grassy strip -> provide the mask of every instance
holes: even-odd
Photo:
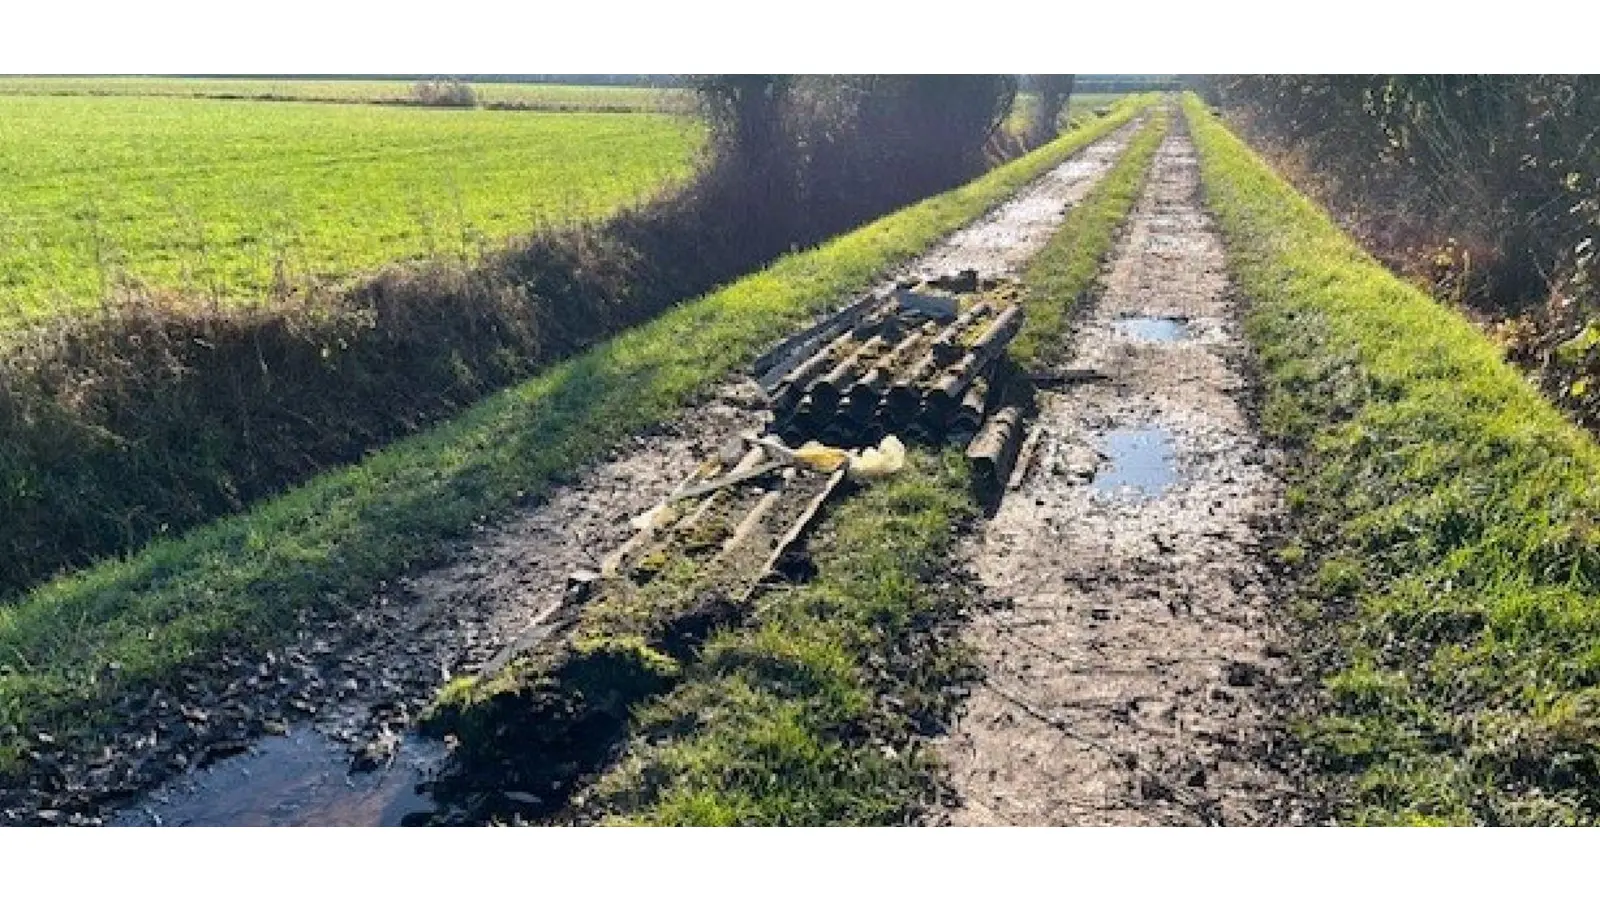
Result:
[[[1302,452],[1290,474],[1291,538],[1282,555],[1305,576],[1295,612],[1309,632],[1307,665],[1324,679],[1301,733],[1347,821],[1365,823],[1593,823],[1600,808],[1600,449],[1519,376],[1470,322],[1393,277],[1190,98],[1186,108],[1199,149],[1208,198],[1229,243],[1231,272],[1252,301],[1246,328],[1260,355],[1266,384],[1265,428]]]
[[[812,544],[817,577],[802,587],[780,595],[747,628],[722,632],[709,642],[675,691],[638,709],[634,750],[586,797],[585,808],[612,822],[660,825],[883,825],[904,823],[935,796],[935,758],[913,739],[946,716],[965,661],[957,646],[937,638],[960,607],[957,593],[940,584],[955,524],[973,514],[964,459],[954,452],[942,457],[919,453],[894,481],[862,491],[830,513],[828,525]]]
[[[110,703],[175,679],[183,665],[206,660],[223,648],[266,647],[285,638],[302,610],[328,610],[363,601],[382,580],[443,558],[447,541],[551,486],[553,482],[627,435],[667,418],[763,346],[807,317],[870,283],[882,270],[913,256],[1074,152],[1131,119],[1150,98],[1122,103],[1114,113],[956,190],[931,198],[680,307],[484,401],[445,426],[402,442],[240,515],[197,529],[181,539],[157,543],[127,560],[106,563],[39,587],[15,607],[0,609],[0,736],[0,772],[15,768],[27,746],[15,737],[50,729],[60,741],[111,719]]]
[[[1065,348],[1061,340],[1071,313],[1097,281],[1100,267],[1113,248],[1117,228],[1125,219],[1142,190],[1153,157],[1168,129],[1168,115],[1162,110],[1151,119],[1107,176],[1071,211],[1062,226],[1030,264],[1023,278],[1027,290],[1028,318],[1010,353],[1026,368],[1039,369],[1058,363]]]

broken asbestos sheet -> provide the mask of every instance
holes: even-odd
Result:
[[[1022,326],[1015,282],[979,282],[973,271],[949,278],[900,286],[862,299],[774,347],[758,361],[753,374],[768,400],[770,415],[761,431],[734,436],[668,493],[633,518],[634,534],[592,570],[571,573],[562,599],[535,619],[481,671],[432,711],[425,727],[442,735],[500,735],[492,740],[466,740],[453,752],[447,789],[478,796],[478,777],[505,771],[498,755],[516,733],[518,785],[532,772],[550,801],[565,794],[605,744],[593,736],[619,733],[634,702],[671,684],[681,660],[715,630],[748,617],[768,581],[804,572],[803,538],[845,485],[893,478],[906,465],[907,443],[971,442],[968,452],[981,485],[1002,486],[1016,456],[1022,410],[1003,401],[1012,382],[1003,354]]]
[[[864,446],[893,434],[926,442],[971,436],[979,430],[1000,394],[997,376],[1004,352],[1023,324],[1023,309],[1015,300],[1020,289],[1014,282],[979,282],[970,270],[952,278],[902,286],[849,306],[832,318],[776,346],[757,361],[753,374],[769,399],[774,415],[773,430],[790,443],[811,439],[838,446]]]
[[[1006,349],[1021,329],[1023,314],[1016,281],[981,280],[970,270],[930,281],[904,282],[859,300],[774,346],[757,360],[752,371],[772,413],[764,434],[745,434],[703,463],[670,495],[635,519],[637,533],[603,564],[601,572],[581,577],[583,591],[631,598],[665,575],[668,584],[714,589],[740,604],[774,573],[845,478],[857,482],[890,477],[904,465],[907,439],[927,443],[971,441],[969,452],[979,479],[993,486],[1003,481],[1016,457],[1021,433],[1021,409],[1001,403],[1007,392]]]

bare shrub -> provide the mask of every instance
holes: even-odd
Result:
[[[1221,76],[1203,87],[1253,140],[1290,165],[1291,172],[1354,227],[1366,245],[1391,265],[1427,285],[1439,297],[1469,305],[1479,316],[1505,320],[1497,330],[1513,358],[1537,372],[1548,393],[1592,427],[1600,428],[1600,111],[1600,77],[1589,75],[1365,75],[1357,76]]]
[[[1009,113],[1018,86],[1015,75],[901,75],[811,76],[749,75],[690,78],[713,126],[715,158],[711,181],[726,185],[729,211],[746,216],[748,228],[763,230],[775,228],[814,240],[868,216],[958,184],[986,166],[985,150]]]
[[[1591,265],[1577,249],[1600,222],[1594,199],[1600,163],[1600,79],[1593,76],[1369,75],[1222,77],[1212,85],[1212,93],[1251,137],[1278,151],[1300,155],[1305,170],[1319,179],[1319,194],[1358,217],[1363,230],[1390,249],[1429,261],[1453,239],[1458,245],[1489,248],[1492,256],[1473,259],[1478,281],[1470,301],[1511,306],[1542,296],[1555,280]]]
[[[450,78],[435,78],[416,82],[412,88],[413,97],[418,104],[426,106],[470,108],[478,105],[478,99],[472,86],[458,79]]]

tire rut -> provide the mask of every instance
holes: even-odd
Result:
[[[1157,154],[1143,194],[1129,217],[1099,297],[1078,314],[1072,367],[1095,370],[1105,378],[1041,394],[1035,452],[1026,475],[961,552],[981,586],[983,603],[966,630],[984,672],[953,732],[939,742],[956,798],[931,818],[945,825],[1073,825],[1292,824],[1306,820],[1308,807],[1282,764],[1281,712],[1272,698],[1293,681],[1273,633],[1275,586],[1264,555],[1282,497],[1275,461],[1251,423],[1249,360],[1219,238],[1201,204],[1197,157],[1185,130],[1177,122]]]

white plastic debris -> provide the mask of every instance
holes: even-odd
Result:
[[[882,479],[899,472],[904,468],[906,456],[906,448],[899,438],[893,435],[888,435],[882,439],[878,447],[865,449],[851,459],[849,471],[851,478],[858,481]]]
[[[792,452],[792,459],[819,472],[830,473],[847,464],[850,458],[849,453],[842,449],[825,445],[812,439]]]

